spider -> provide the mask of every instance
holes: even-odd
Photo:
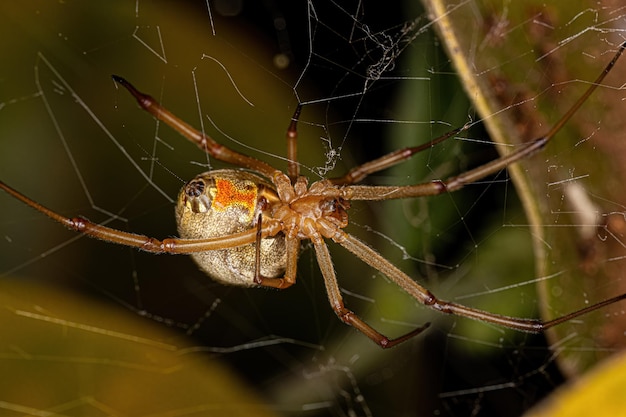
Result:
[[[537,333],[625,298],[625,293],[549,321],[505,316],[472,308],[453,302],[441,300],[362,241],[343,230],[348,224],[348,211],[352,200],[383,200],[422,197],[452,192],[506,168],[510,164],[536,153],[546,145],[581,106],[611,70],[626,47],[625,42],[607,66],[585,92],[545,135],[519,147],[516,151],[453,177],[405,186],[385,186],[357,185],[368,175],[393,166],[467,128],[461,127],[423,145],[398,150],[356,167],[340,178],[318,180],[309,185],[308,179],[300,174],[297,153],[297,127],[301,106],[297,107],[287,131],[287,149],[288,167],[285,173],[262,161],[227,148],[183,121],[161,106],[154,98],[139,91],[124,78],[113,76],[115,82],[126,89],[137,101],[140,107],[167,124],[212,157],[240,168],[214,170],[201,173],[185,185],[179,194],[175,211],[180,237],[161,240],[114,229],[93,223],[81,217],[67,218],[34,201],[0,181],[0,188],[19,200],[69,228],[95,238],[155,253],[189,254],[203,271],[219,282],[240,286],[285,289],[294,284],[301,241],[307,239],[312,242],[332,309],[343,322],[354,327],[382,348],[392,347],[415,336],[428,327],[428,323],[396,338],[389,338],[377,331],[345,306],[325,239],[329,239],[342,246],[362,261],[384,274],[419,302],[437,311],[527,332]]]

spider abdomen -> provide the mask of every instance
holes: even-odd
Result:
[[[185,185],[179,194],[176,210],[176,219],[180,236],[187,239],[200,239],[229,235],[257,227],[258,215],[269,216],[269,208],[273,202],[278,201],[278,197],[272,186],[258,176],[245,171],[228,169],[203,172]],[[243,286],[255,286],[255,264],[256,260],[255,243],[233,248],[194,253],[190,254],[201,270],[217,281],[227,284]],[[276,236],[260,239],[260,272],[262,276],[272,278],[281,276],[285,272],[286,260],[285,236],[281,233]]]

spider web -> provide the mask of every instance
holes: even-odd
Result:
[[[180,185],[204,169],[222,167],[140,110],[110,79],[110,74],[120,74],[222,143],[285,169],[285,130],[296,104],[304,104],[299,130],[299,153],[303,173],[311,178],[340,176],[346,169],[401,147],[417,145],[470,121],[475,127],[419,154],[410,161],[369,178],[368,183],[405,185],[449,176],[498,157],[425,11],[414,5],[402,8],[376,2],[188,2],[175,4],[135,0],[97,5],[38,2],[2,6],[3,64],[0,68],[0,176],[6,183],[60,213],[159,238],[176,235],[172,209]],[[575,331],[559,341],[438,315],[422,307],[393,284],[332,244],[330,248],[347,305],[383,333],[392,337],[429,321],[433,324],[426,334],[386,352],[340,322],[330,310],[312,249],[304,246],[295,287],[283,292],[223,287],[205,278],[187,257],[151,255],[77,236],[2,193],[0,228],[1,319],[7,332],[0,344],[0,369],[5,376],[0,393],[2,415],[303,415],[520,415],[561,384],[564,377],[557,364],[567,351],[588,351],[599,357],[623,345],[623,332],[602,349]],[[559,225],[563,217],[574,216],[565,227],[577,231],[592,222],[617,223],[588,239],[592,254],[574,267],[557,264],[551,273],[537,274],[531,246],[533,233],[506,171],[450,195],[404,201],[352,205],[350,230],[442,298],[513,316],[528,317],[552,308],[542,303],[535,285],[580,270],[618,268],[624,255],[621,235],[624,206],[610,191],[589,188],[596,177],[609,188],[619,187],[621,172],[610,160],[597,164],[568,158],[577,153],[589,159],[608,147],[620,113],[610,107],[624,98],[618,71],[587,108],[586,133],[534,159],[538,165],[523,165],[523,173],[546,172],[553,216],[542,218],[543,226]],[[615,51],[625,11],[612,4],[569,6],[566,15],[558,7],[529,6],[522,12],[474,0],[450,3],[445,10],[453,17],[469,11],[480,16],[464,50],[477,78],[490,85],[503,106],[485,116],[487,121],[506,114],[513,120],[509,128],[537,138],[568,108]],[[573,300],[557,310],[560,315],[604,298],[588,292],[583,284],[570,283]],[[578,73],[559,60],[582,40],[594,46],[575,56],[588,58],[589,72]],[[552,28],[566,28],[541,49],[529,41],[521,52],[511,46],[521,37]],[[500,72],[527,61],[532,62],[519,80],[504,79]],[[511,52],[509,56],[478,64],[488,48]],[[602,213],[601,220],[574,217],[585,212]],[[595,286],[620,285],[620,275]],[[545,238],[550,256],[561,252]],[[618,243],[617,249],[597,245],[601,241]]]

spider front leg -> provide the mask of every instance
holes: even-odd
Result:
[[[458,190],[469,184],[485,178],[502,170],[510,165],[534,154],[544,148],[580,108],[611,71],[626,48],[626,41],[620,46],[613,58],[577,101],[571,107],[552,127],[545,135],[522,145],[516,150],[506,155],[456,176],[443,180],[438,180],[401,187],[387,186],[366,186],[350,185],[346,186],[343,197],[348,200],[382,200],[430,196],[437,195]]]
[[[404,335],[394,339],[390,339],[373,328],[365,322],[352,311],[345,307],[336,276],[331,257],[325,242],[321,240],[314,243],[317,260],[323,276],[327,292],[327,295],[332,308],[340,319],[345,323],[352,326],[383,348],[390,348],[399,344],[419,334],[430,326],[428,323]]]
[[[164,122],[183,136],[196,145],[202,150],[218,160],[256,171],[270,178],[277,170],[270,165],[257,159],[240,153],[220,144],[204,133],[199,131],[173,114],[159,103],[152,97],[139,91],[129,82],[122,77],[114,75],[112,77],[114,81],[126,89],[137,101],[140,107],[150,113],[157,119]]]
[[[387,154],[381,157],[367,162],[353,168],[347,173],[344,176],[330,179],[333,184],[340,185],[346,185],[358,183],[363,180],[369,175],[394,166],[410,158],[414,155],[422,151],[430,148],[470,128],[472,123],[468,123],[463,126],[448,132],[424,144],[412,147],[408,147],[397,150]]]

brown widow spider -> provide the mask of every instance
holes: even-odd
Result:
[[[113,75],[114,80],[129,91],[143,109],[170,126],[214,158],[254,172],[232,169],[208,171],[197,176],[183,187],[178,197],[176,215],[180,238],[159,240],[98,225],[80,217],[67,218],[41,205],[1,182],[0,187],[12,196],[73,230],[105,241],[134,247],[153,253],[190,254],[201,269],[217,281],[240,286],[260,286],[283,289],[294,284],[301,239],[311,239],[324,280],[331,307],[342,321],[354,327],[383,348],[392,347],[422,332],[428,324],[395,339],[387,338],[345,307],[325,239],[330,239],[342,246],[367,264],[384,274],[419,302],[438,311],[528,332],[539,332],[610,304],[626,298],[626,294],[622,294],[550,321],[503,316],[439,299],[363,242],[343,230],[348,224],[348,211],[351,200],[384,200],[430,196],[454,191],[494,173],[542,149],[574,114],[608,74],[626,48],[624,43],[605,69],[566,113],[545,135],[521,146],[516,151],[454,177],[406,186],[385,186],[355,185],[369,175],[402,162],[421,150],[434,145],[467,128],[457,129],[424,145],[402,149],[356,167],[340,178],[319,180],[309,186],[307,178],[300,175],[297,154],[297,123],[301,108],[297,108],[287,132],[288,169],[286,174],[264,162],[225,147],[176,117],[149,96],[140,92],[125,79]]]

